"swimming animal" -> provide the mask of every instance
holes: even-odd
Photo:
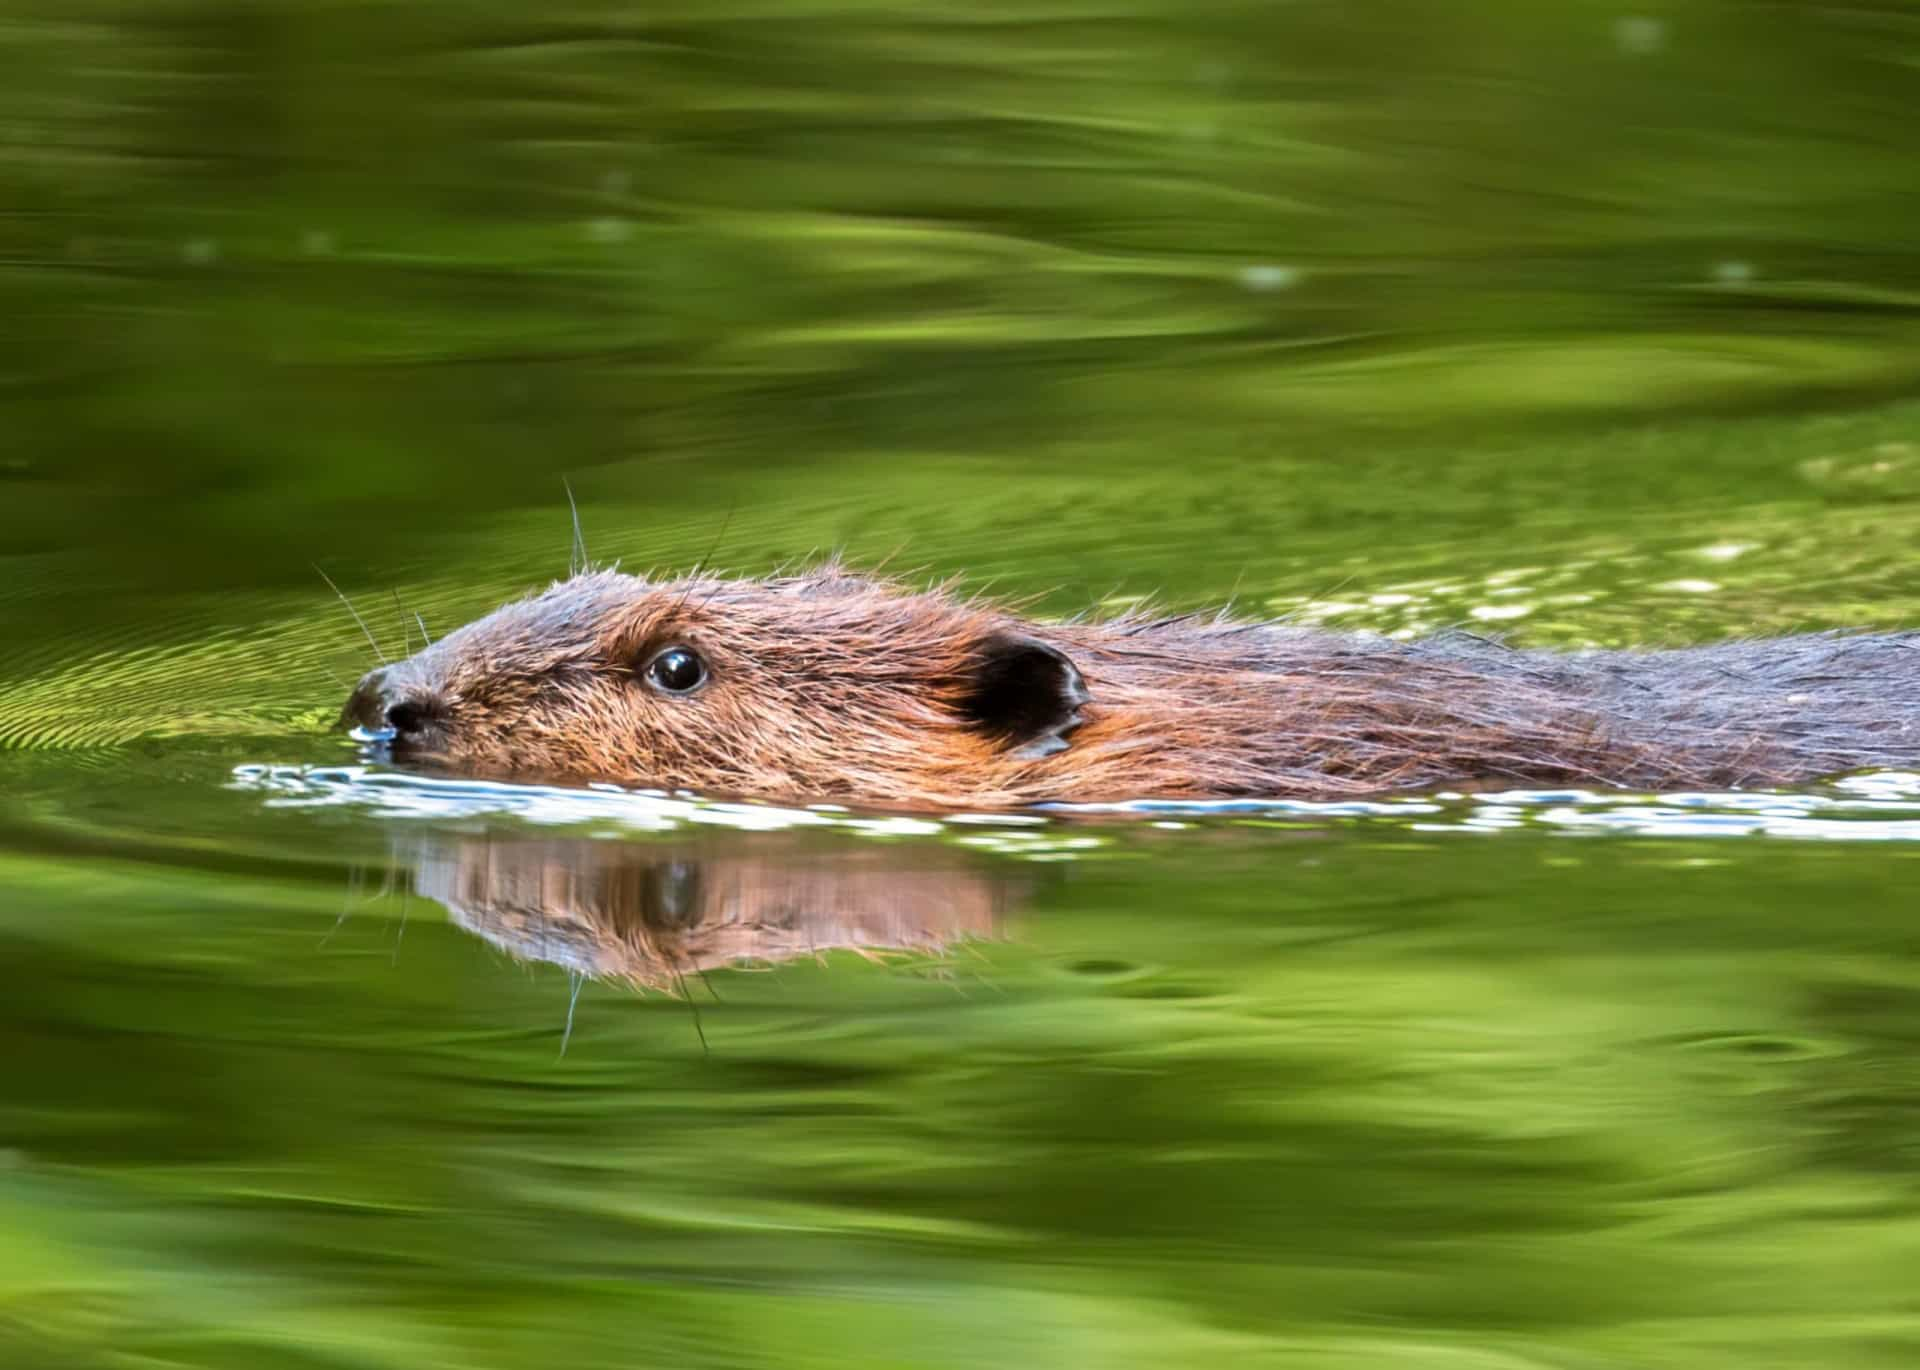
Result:
[[[735,796],[974,808],[1144,798],[1330,798],[1463,785],[1510,784],[1653,788],[1783,786],[1854,769],[1920,761],[1920,633],[1825,633],[1659,650],[1527,651],[1460,630],[1411,641],[1188,613],[1046,624],[945,588],[921,589],[832,566],[762,579],[648,579],[606,570],[579,574],[476,620],[357,683],[342,719],[397,760],[471,774],[603,780]]]

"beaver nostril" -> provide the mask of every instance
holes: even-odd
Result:
[[[420,731],[428,723],[429,711],[426,705],[416,700],[401,700],[387,705],[384,714],[385,724],[401,736]]]

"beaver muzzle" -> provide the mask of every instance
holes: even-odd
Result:
[[[382,746],[395,754],[430,751],[443,712],[436,699],[412,682],[396,676],[395,667],[385,665],[364,675],[346,704],[336,726],[349,732],[355,741]]]

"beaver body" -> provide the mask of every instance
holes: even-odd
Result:
[[[831,568],[759,581],[700,578],[661,582],[605,571],[579,575],[457,630],[415,656],[367,675],[342,715],[404,759],[471,773],[605,780],[748,796],[984,807],[1140,798],[1332,798],[1465,784],[1718,788],[1786,785],[1863,767],[1911,764],[1920,754],[1919,634],[1821,634],[1656,651],[1531,652],[1458,631],[1410,642],[1192,615],[1042,625],[942,589],[920,590]]]

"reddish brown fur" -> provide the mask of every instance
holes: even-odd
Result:
[[[1910,635],[1812,636],[1658,652],[1535,653],[1459,633],[1410,643],[1198,616],[1036,625],[993,605],[827,569],[769,580],[695,579],[661,583],[605,571],[578,576],[466,626],[411,659],[369,677],[348,706],[351,717],[376,727],[396,700],[417,703],[426,721],[395,739],[395,755],[468,772],[602,779],[727,794],[972,807],[1158,797],[1335,797],[1475,781],[1652,787],[1786,783],[1862,766],[1912,761],[1920,734]],[[978,716],[981,675],[1014,644],[1037,642],[1076,665],[1091,699],[1077,711],[1045,694],[1067,746],[1047,755]],[[711,679],[692,696],[668,697],[646,685],[640,665],[667,645],[686,645],[707,659]],[[1018,661],[1022,688],[1052,689],[1043,661]]]

